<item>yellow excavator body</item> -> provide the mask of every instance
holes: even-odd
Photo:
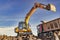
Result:
[[[16,33],[21,32],[31,32],[31,29],[30,28],[26,29],[19,30],[18,26],[17,28],[16,26],[15,31]]]

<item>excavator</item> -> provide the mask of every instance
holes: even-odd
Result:
[[[27,14],[25,18],[25,21],[23,21],[19,22],[18,27],[15,28],[15,33],[17,33],[19,37],[20,36],[27,36],[32,35],[32,31],[29,24],[29,20],[32,15],[33,13],[34,15],[34,13],[37,9],[38,8],[49,10],[54,11],[55,13],[56,9],[55,6],[51,4],[46,5],[39,3],[35,3],[33,7],[31,9]],[[52,8],[53,8],[53,9],[52,10]]]

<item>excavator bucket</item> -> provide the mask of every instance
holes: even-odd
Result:
[[[50,9],[51,11],[56,12],[56,7],[52,4],[50,4]]]
[[[56,12],[56,7],[52,4],[48,4],[46,7],[47,10],[52,10],[50,11]]]

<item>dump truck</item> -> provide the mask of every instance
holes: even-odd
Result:
[[[58,18],[47,22],[41,21],[42,23],[37,26],[37,31],[38,37],[45,40],[45,39],[48,40],[45,38],[48,38],[52,40],[56,40],[55,37],[55,35],[59,38],[58,36],[60,36],[59,34],[60,30],[60,18]],[[57,38],[57,40],[58,40],[58,39]]]

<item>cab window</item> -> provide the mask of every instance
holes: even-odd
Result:
[[[22,29],[23,25],[21,24],[19,24],[19,29]]]

